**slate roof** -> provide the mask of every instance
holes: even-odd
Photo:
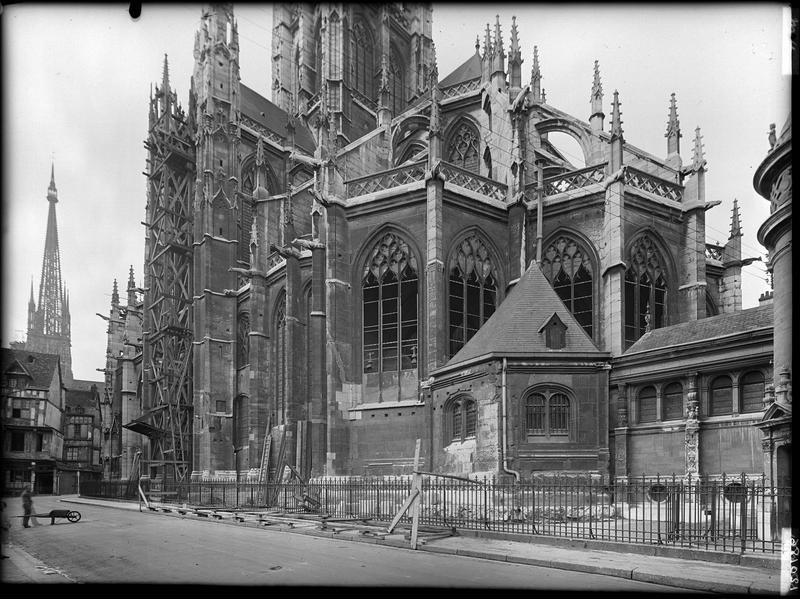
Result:
[[[768,304],[731,313],[713,316],[695,321],[687,322],[652,330],[646,333],[625,352],[625,356],[635,353],[658,349],[674,345],[692,343],[755,330],[773,327],[773,308],[772,304]]]
[[[244,114],[282,137],[287,137],[288,114],[276,105],[245,85],[241,84],[240,110]],[[314,139],[310,131],[301,121],[297,120],[295,128],[295,141],[297,146],[313,155],[316,145]]]
[[[503,357],[553,356],[586,352],[599,353],[598,348],[575,319],[554,290],[537,263],[533,262],[495,312],[467,343],[442,369],[452,370],[452,366],[488,356]],[[555,312],[566,326],[564,349],[551,349],[546,346],[545,333],[539,329],[550,320]]]
[[[69,389],[71,390],[90,391],[92,386],[96,386],[98,393],[104,389],[104,382],[100,381],[94,381],[78,379],[73,379],[72,383],[68,385]]]
[[[77,389],[67,389],[65,396],[65,405],[71,408],[82,407],[89,410],[93,410],[96,406],[95,401],[95,395],[91,390]]]
[[[443,79],[439,83],[440,89],[477,78],[481,76],[481,58],[477,51],[472,56]]]
[[[13,370],[15,366],[15,362],[19,364],[22,368],[31,378],[29,385],[31,387],[41,389],[49,389],[51,383],[56,370],[59,366],[59,356],[56,354],[48,354],[17,349],[2,348],[2,372],[4,376],[6,372]]]

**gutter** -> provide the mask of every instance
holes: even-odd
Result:
[[[502,429],[503,429],[502,435],[503,439],[501,446],[501,466],[503,471],[508,474],[512,474],[515,478],[516,483],[520,483],[520,472],[509,469],[507,463],[507,410],[507,358],[502,358],[502,366],[501,385],[502,389],[501,394],[502,399],[501,406]]]

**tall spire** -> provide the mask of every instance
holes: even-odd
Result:
[[[54,178],[54,164],[55,163],[51,162],[51,178],[48,189],[47,196],[48,201],[54,203],[58,202],[57,190]]]
[[[731,219],[730,238],[736,237],[740,237],[743,235],[741,227],[740,215],[739,214],[738,202],[736,198],[734,198]]]
[[[51,163],[51,177],[47,193],[47,199],[49,204],[44,253],[43,257],[37,310],[29,316],[28,339],[25,346],[32,351],[41,351],[47,353],[57,353],[61,355],[65,379],[72,381],[69,329],[69,311],[61,275],[60,255],[56,213],[57,193],[54,175],[54,164]],[[33,293],[31,288],[31,301],[28,308],[33,307]]]
[[[700,128],[698,125],[695,130],[695,136],[693,152],[693,160],[691,168],[694,171],[705,170],[706,162],[704,155],[702,140],[702,136],[700,134]]]

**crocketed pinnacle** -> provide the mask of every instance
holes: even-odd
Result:
[[[532,65],[531,80],[532,84],[541,80],[541,74],[538,53],[538,46],[535,45],[534,48],[533,61]]]
[[[738,202],[736,198],[734,198],[731,219],[730,238],[736,237],[740,237],[743,235],[741,227],[740,215],[739,213]]]
[[[623,134],[621,115],[619,97],[618,90],[615,90],[613,95],[612,108],[612,117],[611,134],[612,138],[617,137],[622,138]]]
[[[704,153],[702,141],[702,137],[700,134],[700,128],[698,125],[695,130],[696,135],[695,136],[693,151],[693,155],[692,170],[697,171],[704,169],[707,163],[704,157]]]
[[[516,23],[516,17],[512,16],[511,38],[510,47],[510,52],[509,56],[511,60],[512,59],[519,60],[521,54],[519,44],[518,31]]]
[[[665,137],[669,138],[672,137],[682,137],[680,130],[680,125],[677,112],[676,99],[676,94],[671,92],[669,113],[668,122]]]
[[[128,291],[136,287],[134,274],[134,270],[133,265],[131,265],[129,271],[129,277],[127,287]]]
[[[504,56],[504,46],[502,38],[499,14],[496,17],[495,29],[494,40],[494,53],[500,56]]]
[[[593,83],[591,93],[591,99],[602,99],[603,95],[602,87],[599,68],[599,61],[595,59],[594,64],[594,70]]]
[[[118,283],[116,277],[113,282],[112,295],[111,302],[112,306],[116,306],[120,304],[118,289]]]

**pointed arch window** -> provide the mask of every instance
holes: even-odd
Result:
[[[448,162],[471,172],[478,174],[479,170],[479,139],[477,129],[469,123],[462,122],[455,130],[450,137],[447,148]]]
[[[238,316],[237,331],[237,368],[241,368],[248,365],[250,362],[249,354],[250,350],[250,326],[249,313],[245,312],[241,312]]]
[[[396,116],[404,110],[405,104],[404,69],[404,63],[394,46],[391,51],[388,69],[388,80],[391,102],[392,114]]]
[[[365,96],[370,100],[374,100],[374,56],[375,52],[372,36],[362,20],[353,25],[351,37],[352,85],[355,90]]]
[[[340,18],[336,12],[332,12],[328,21],[329,39],[328,49],[329,69],[329,79],[341,79],[341,59],[342,53],[340,48],[341,44],[341,36],[342,24]]]
[[[575,240],[567,236],[560,236],[544,250],[542,260],[542,270],[565,305],[588,335],[593,336],[593,323],[594,287],[592,279],[592,267],[588,252]]]
[[[478,236],[473,234],[462,241],[450,261],[449,268],[449,342],[450,356],[454,356],[460,350],[495,311],[497,303],[497,285],[495,268],[486,245]]]
[[[274,330],[275,335],[274,339],[275,371],[275,404],[272,422],[276,424],[284,424],[286,421],[286,370],[287,366],[286,351],[286,297],[284,293],[276,311]]]
[[[528,395],[525,400],[526,422],[527,435],[536,437],[557,438],[570,437],[570,400],[566,394],[556,389],[540,389]]]
[[[417,262],[406,242],[394,233],[387,233],[373,248],[365,264],[362,280],[363,369],[365,373],[379,372],[384,373],[415,369],[417,365],[418,349],[418,274]]]
[[[662,327],[666,324],[666,304],[668,288],[663,259],[652,239],[647,235],[642,235],[632,244],[628,257],[629,266],[625,275],[625,337],[626,347],[631,345],[649,330]]]
[[[240,195],[240,212],[238,226],[238,260],[249,264],[250,260],[250,246],[252,226],[254,215],[254,209],[252,196],[255,189],[255,170],[254,165],[250,165],[245,171],[242,176],[242,195]]]
[[[313,78],[309,80],[309,89],[313,90],[317,94],[320,90],[323,77],[322,70],[322,50],[321,27],[321,19],[318,19],[315,26],[314,33],[313,52],[314,50],[313,63],[314,67]]]

